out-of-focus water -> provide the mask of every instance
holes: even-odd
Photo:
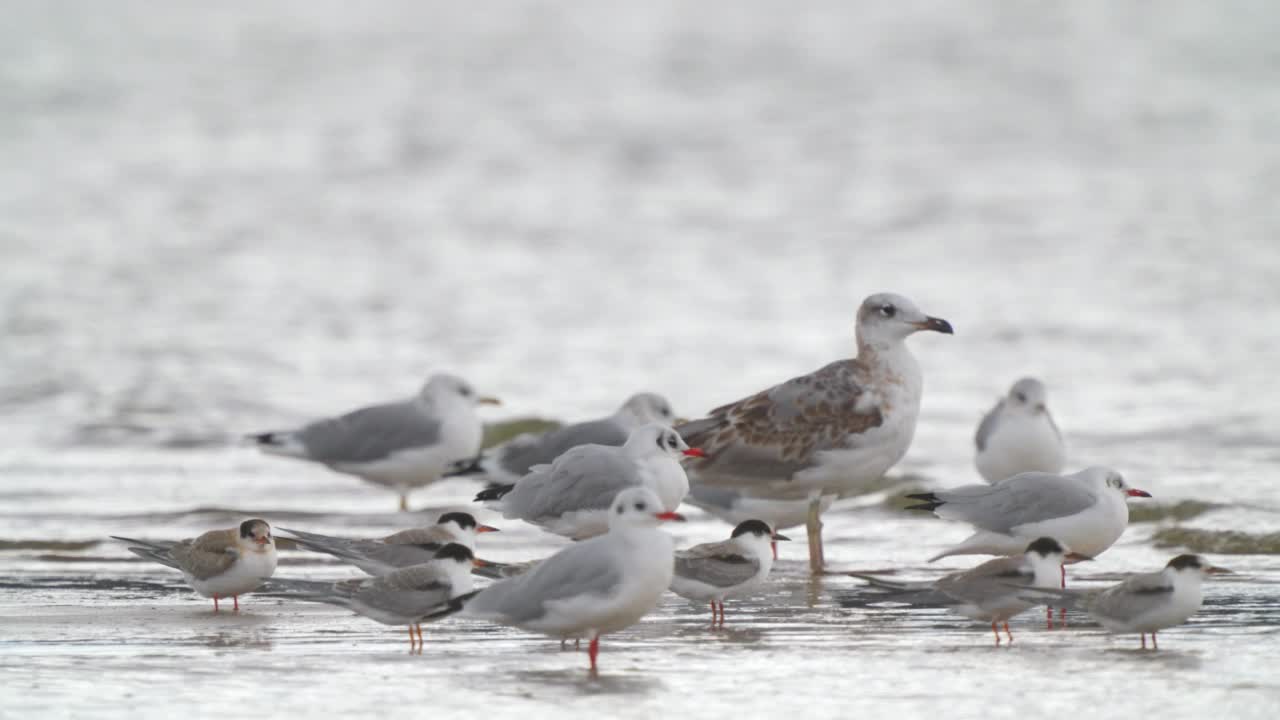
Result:
[[[9,3],[0,30],[0,534],[0,715],[205,716],[271,707],[284,714],[722,716],[755,710],[834,716],[1052,717],[1083,709],[1102,715],[1273,717],[1280,698],[1274,667],[1279,571],[1274,555],[1213,556],[1240,576],[1209,585],[1206,611],[1147,654],[1086,624],[1053,634],[1020,617],[1013,648],[993,649],[983,628],[939,613],[841,609],[834,598],[857,584],[840,576],[808,580],[799,547],[786,548],[777,579],[759,599],[730,605],[728,631],[709,632],[705,611],[671,597],[649,621],[604,643],[601,679],[587,680],[584,659],[536,636],[456,621],[433,626],[422,657],[407,656],[401,634],[337,610],[248,597],[241,616],[215,616],[168,571],[132,562],[108,533],[180,538],[257,513],[281,524],[370,536],[410,524],[389,495],[312,467],[257,456],[234,437],[413,392],[428,372],[451,368],[508,403],[493,419],[533,414],[570,419],[605,414],[636,389],[661,391],[688,417],[851,352],[853,309],[871,291],[898,290],[956,326],[957,335],[913,338],[927,381],[917,440],[900,468],[942,485],[973,481],[971,435],[979,416],[1017,376],[1042,376],[1075,465],[1110,464],[1163,501],[1194,498],[1219,504],[1186,526],[1257,533],[1280,531],[1275,365],[1280,355],[1280,83],[1280,13],[1272,3],[656,3],[512,2],[469,8],[444,2],[304,3]],[[922,563],[963,528],[890,510],[873,496],[829,515],[827,552],[839,567],[896,568],[921,578],[973,562]],[[1179,549],[1154,547],[1150,523],[1137,525],[1077,581],[1157,567]],[[508,526],[482,550],[499,560],[538,556],[559,544],[534,530]],[[425,510],[466,505],[476,485],[455,480],[414,497]],[[279,575],[341,578],[348,569],[286,552]],[[701,517],[675,531],[683,544],[723,537],[728,527]]]

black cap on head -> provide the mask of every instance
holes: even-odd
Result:
[[[452,521],[459,525],[463,530],[477,527],[477,522],[471,514],[464,512],[450,512],[442,515],[438,518],[437,523],[442,524]]]
[[[1048,537],[1041,537],[1029,544],[1026,550],[1027,553],[1036,553],[1045,556],[1053,554],[1065,554],[1065,550],[1059,542],[1052,538]]]
[[[474,558],[473,552],[465,546],[457,543],[449,543],[437,551],[433,557],[435,559],[450,559],[463,562],[471,562]]]
[[[1199,556],[1192,554],[1182,554],[1172,559],[1166,566],[1176,570],[1203,568],[1205,565]]]
[[[254,530],[260,526],[269,536],[270,532],[269,526],[264,520],[258,519],[250,519],[241,523],[239,527],[239,536],[245,538],[250,538],[254,537]]]
[[[730,538],[736,538],[745,534],[755,534],[767,537],[771,537],[773,533],[772,529],[765,523],[760,520],[753,519],[742,522],[735,527]]]

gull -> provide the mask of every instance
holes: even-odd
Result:
[[[1010,555],[1020,552],[1031,541],[1040,537],[1053,537],[1074,551],[1094,558],[1110,547],[1122,534],[1128,523],[1127,497],[1151,497],[1146,491],[1131,488],[1120,473],[1110,468],[1094,466],[1070,475],[1035,472],[1023,473],[991,485],[968,485],[944,491],[907,495],[923,502],[906,509],[931,511],[938,517],[962,521],[974,526],[977,531],[964,541],[930,558],[930,562],[949,556],[971,554]]]
[[[657,606],[673,577],[673,539],[656,527],[662,520],[683,520],[677,513],[666,511],[657,495],[646,487],[622,489],[613,500],[608,513],[608,533],[568,546],[521,575],[494,583],[466,601],[463,614],[559,638],[590,637],[589,654],[592,675],[596,674],[600,636],[630,627]]]
[[[482,442],[483,426],[474,408],[479,404],[499,404],[496,399],[477,395],[469,383],[453,375],[437,374],[431,376],[416,396],[403,401],[366,407],[337,417],[315,421],[297,430],[265,432],[248,436],[266,453],[316,462],[338,472],[354,475],[368,482],[393,489],[399,494],[401,510],[407,510],[409,490],[435,482],[454,464],[477,453]]]
[[[1024,599],[1066,607],[1079,607],[1087,612],[1106,629],[1115,633],[1140,632],[1142,649],[1146,649],[1146,634],[1150,632],[1153,649],[1158,650],[1156,635],[1157,631],[1182,624],[1198,611],[1202,604],[1202,580],[1209,575],[1231,573],[1227,569],[1211,565],[1197,555],[1183,554],[1174,558],[1160,571],[1135,575],[1118,584],[1102,590],[1069,590],[1037,589],[1034,594],[1023,594]]]
[[[822,368],[711,411],[709,417],[680,425],[676,428],[690,443],[703,449],[707,457],[688,463],[692,484],[731,487],[758,498],[808,501],[807,527],[811,569],[819,574],[824,566],[820,516],[823,496],[859,488],[877,479],[903,457],[913,437],[921,398],[923,373],[903,341],[921,329],[952,334],[949,322],[923,314],[908,298],[883,292],[866,298],[857,312],[857,357],[833,362]]]
[[[348,608],[358,614],[387,625],[404,625],[408,627],[412,651],[415,646],[414,630],[417,630],[416,647],[420,652],[423,642],[421,624],[456,612],[462,607],[457,598],[472,591],[471,569],[477,562],[471,549],[459,543],[449,543],[437,550],[429,562],[405,567],[377,577],[342,580],[334,583],[287,579],[271,580],[269,588],[274,591],[283,591],[286,596],[302,600],[330,604]]]
[[[633,395],[611,416],[572,424],[541,434],[525,433],[474,458],[463,467],[450,471],[449,476],[481,473],[500,484],[510,484],[527,474],[533,466],[552,463],[555,459],[572,448],[589,444],[611,446],[622,446],[632,431],[645,424],[654,423],[670,426],[676,420],[670,404],[662,395],[644,392]]]
[[[719,626],[724,627],[724,599],[749,594],[757,589],[767,577],[773,565],[775,542],[790,540],[785,536],[776,533],[764,522],[756,518],[742,522],[733,529],[730,540],[696,545],[686,550],[676,552],[674,573],[670,588],[676,594],[696,602],[710,602],[712,613],[712,628],[717,626],[717,604],[719,608]]]
[[[809,503],[808,499],[790,500],[780,500],[752,497],[742,490],[726,487],[699,484],[691,486],[685,502],[734,525],[753,519],[760,519],[776,531],[805,524],[809,513]],[[821,497],[820,512],[825,513],[836,499],[835,495],[825,495]]]
[[[688,492],[688,480],[679,457],[700,455],[700,450],[690,448],[675,430],[653,422],[632,431],[624,446],[583,445],[569,450],[549,465],[536,466],[516,483],[485,490],[476,496],[476,501],[496,501],[493,506],[508,519],[521,519],[556,534],[576,539],[584,539],[607,532],[609,526],[609,510],[617,492],[628,487],[643,486],[655,492],[663,510],[674,511]]]
[[[179,541],[148,541],[116,536],[111,537],[129,544],[128,550],[141,557],[181,571],[187,583],[201,596],[213,599],[215,613],[219,611],[219,599],[233,598],[234,610],[238,612],[238,595],[254,591],[274,572],[277,562],[276,548],[269,524],[260,518],[243,521],[237,528],[209,531],[196,538]]]
[[[848,573],[888,592],[873,601],[902,602],[916,606],[944,606],[964,617],[990,623],[996,646],[1001,643],[998,625],[1002,623],[1009,643],[1014,642],[1008,623],[1008,619],[1040,603],[1023,599],[1019,592],[1028,588],[1051,588],[1058,585],[1060,570],[1064,562],[1077,562],[1091,558],[1066,550],[1055,538],[1041,537],[1030,543],[1020,555],[989,560],[969,570],[949,574],[933,582],[919,583],[901,583],[862,573]]]
[[[984,416],[975,434],[976,466],[983,478],[990,484],[1020,473],[1035,471],[1059,474],[1065,466],[1065,446],[1060,432],[1047,408],[1045,387],[1041,381],[1029,377],[1018,380],[1010,389],[1006,397],[1002,399]]]
[[[469,512],[450,512],[441,515],[433,526],[406,529],[378,539],[352,539],[322,535],[284,528],[279,529],[290,534],[300,546],[306,549],[334,556],[357,567],[370,575],[382,575],[395,570],[428,562],[445,544],[456,543],[474,551],[477,533],[496,532],[497,528],[479,524]]]

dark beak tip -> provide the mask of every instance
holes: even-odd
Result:
[[[790,541],[790,538],[784,535],[775,533],[772,537],[772,540],[777,541]]]

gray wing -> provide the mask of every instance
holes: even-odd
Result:
[[[438,542],[404,543],[387,541],[402,533],[398,533],[383,540],[351,539],[333,537],[287,529],[283,527],[279,529],[291,534],[299,545],[309,550],[331,555],[344,560],[356,562],[370,560],[389,567],[402,568],[429,562],[442,545]]]
[[[675,553],[674,575],[694,580],[717,587],[731,587],[749,581],[760,569],[759,559],[744,556],[729,543],[714,543]]]
[[[117,536],[110,536],[114,539],[127,543],[129,551],[144,559],[153,561],[174,569],[180,569],[177,563],[169,553],[175,543],[171,541],[149,541]]]
[[[883,419],[879,408],[864,391],[860,377],[866,371],[854,360],[843,360],[830,364],[811,374],[798,377],[734,403],[712,410],[709,417],[681,425],[676,429],[691,446],[701,448],[707,457],[688,463],[699,482],[737,486],[760,486],[786,481],[795,473],[811,466],[821,451],[847,447],[850,437],[881,424]]]
[[[1022,525],[1076,514],[1094,505],[1098,499],[1081,484],[1050,473],[1033,472],[1016,475],[993,485],[971,485],[934,493],[943,504],[933,511],[940,517],[963,521],[988,531],[1006,533]]]
[[[518,477],[527,474],[534,465],[548,464],[570,449],[583,445],[621,446],[627,439],[627,432],[610,418],[606,418],[567,426],[524,441],[513,441],[499,451],[497,460],[502,469]]]
[[[982,605],[1020,592],[1023,586],[1030,586],[1035,580],[1034,571],[1021,556],[997,558],[987,561],[967,571],[950,574],[938,580],[933,586],[939,591],[960,602]]]
[[[975,436],[975,444],[978,451],[984,451],[988,440],[998,427],[1000,416],[1004,406],[1005,401],[1001,398],[993,407],[982,419],[977,429]]]
[[[395,403],[368,407],[338,417],[311,423],[297,432],[296,437],[305,448],[310,459],[325,463],[359,463],[377,461],[401,450],[430,446],[439,442],[441,426],[439,419],[429,415],[414,401]]]
[[[548,517],[557,517],[571,511],[608,508],[617,492],[638,483],[638,472],[634,463],[617,448],[595,445],[578,446],[562,455],[550,466],[540,466],[517,482],[512,491],[501,499],[505,516],[532,520]]]
[[[610,596],[616,592],[622,581],[621,573],[609,554],[601,551],[608,539],[607,535],[571,546],[538,564],[530,571],[522,575],[494,583],[473,598],[466,607],[469,613],[517,625],[535,620],[543,615],[548,602],[581,595]]]
[[[715,509],[727,512],[742,495],[741,491],[727,487],[698,484],[691,486],[689,493],[685,498],[685,502],[705,510]]]
[[[1091,596],[1085,605],[1085,609],[1096,616],[1128,623],[1168,602],[1173,592],[1173,585],[1160,571],[1132,576],[1121,583]]]

